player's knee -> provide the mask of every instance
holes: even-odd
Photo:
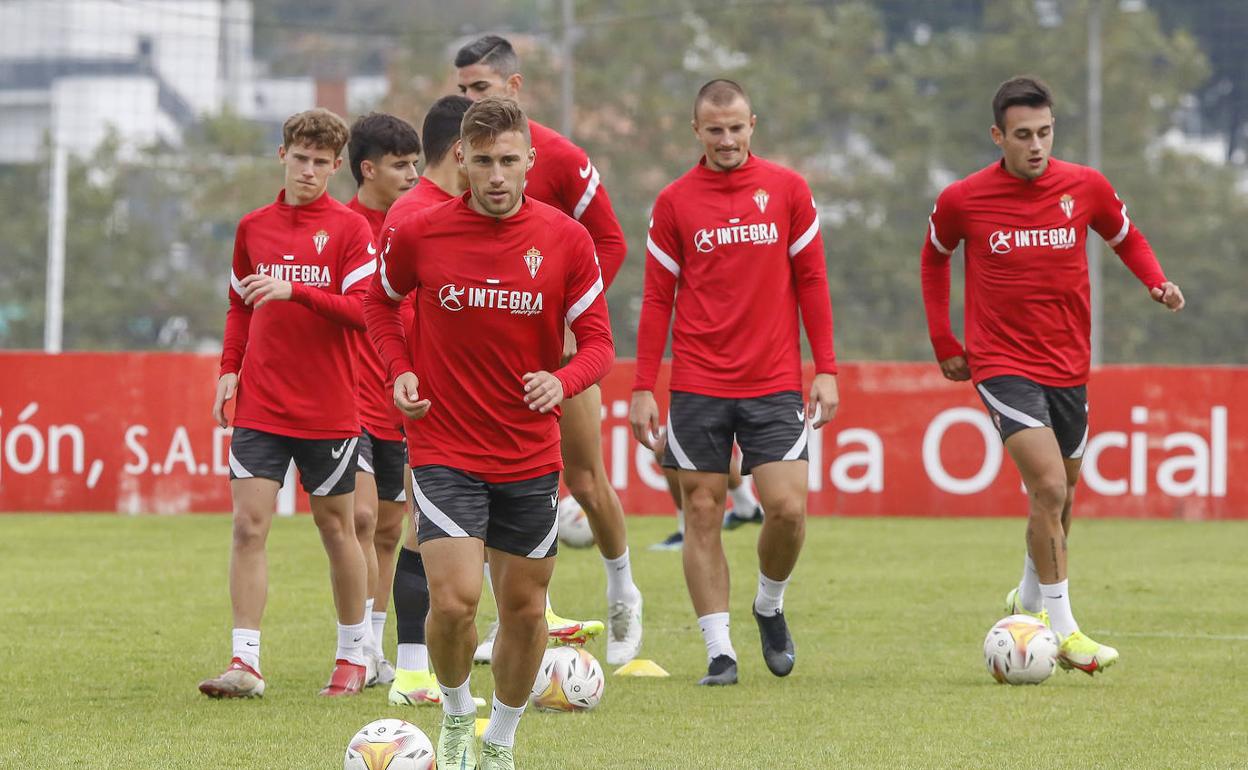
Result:
[[[429,611],[442,623],[465,626],[474,622],[477,606],[476,598],[462,592],[451,590],[436,591],[431,589],[429,597],[430,602]]]
[[[545,615],[545,602],[541,598],[534,600],[533,596],[518,596],[513,599],[503,599],[499,601],[498,608],[500,621],[519,628],[533,628],[544,621]],[[539,596],[545,595],[540,592],[533,592]]]
[[[377,522],[377,513],[375,508],[367,505],[357,506],[353,514],[353,519],[354,529],[357,535],[363,537],[367,536],[370,540],[376,530]]]
[[[394,521],[378,522],[374,530],[373,541],[378,549],[389,552],[396,550],[403,531],[403,522],[401,518]]]
[[[778,500],[765,507],[765,520],[792,526],[797,526],[804,523],[807,511],[805,498],[790,497]]]
[[[1051,479],[1042,479],[1032,485],[1029,491],[1035,507],[1041,512],[1047,515],[1059,516],[1064,508],[1070,488],[1064,478],[1053,478]]]
[[[583,507],[592,506],[596,496],[598,484],[597,475],[592,467],[586,467],[574,468],[570,465],[565,467],[564,480],[571,494]]]
[[[251,516],[241,512],[236,512],[233,521],[233,542],[236,549],[247,550],[261,549],[265,546],[266,534],[266,528],[264,524],[264,518],[260,516]]]

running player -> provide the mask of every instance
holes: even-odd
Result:
[[[664,465],[678,469],[686,526],[683,560],[686,581],[708,652],[708,672],[700,684],[725,685],[737,682],[737,657],[729,636],[729,574],[721,538],[721,522],[734,437],[743,452],[742,473],[752,473],[766,514],[758,540],[759,578],[753,613],[760,631],[764,661],[775,676],[787,676],[795,663],[795,649],[783,612],[783,595],[803,543],[807,500],[807,441],[810,427],[818,429],[832,419],[838,403],[832,317],[819,221],[808,185],[797,173],[749,153],[755,119],[746,92],[735,82],[719,79],[702,86],[694,103],[692,127],[705,152],[698,164],[662,191],[655,204],[649,234],[630,422],[636,439],[653,448],[660,419],[653,391],[673,314],[671,394]],[[816,363],[808,404],[803,404],[798,309]]]
[[[384,656],[383,643],[389,596],[393,577],[396,550],[409,504],[404,482],[407,466],[401,413],[396,409],[384,367],[366,334],[360,332],[354,339],[357,355],[357,401],[361,424],[354,510],[355,529],[364,554],[368,577],[366,609],[370,619],[370,635],[366,647],[375,675],[367,684],[390,684],[395,678],[394,668]],[[359,189],[347,206],[363,216],[370,223],[374,244],[379,242],[386,213],[403,194],[417,185],[421,143],[415,128],[399,117],[382,113],[370,113],[357,119],[350,129],[348,152],[350,169]]]
[[[285,122],[278,154],[285,171],[284,185],[275,202],[244,216],[237,228],[220,374],[212,413],[218,425],[227,427],[224,405],[238,394],[229,457],[233,514],[230,585],[233,614],[233,658],[224,673],[199,684],[200,691],[212,697],[252,697],[262,695],[266,686],[260,670],[260,626],[268,585],[265,547],[279,489],[293,457],[328,557],[338,620],[338,646],[333,674],[321,695],[332,696],[357,694],[368,677],[363,643],[369,632],[365,608],[366,577],[363,556],[353,528],[353,494],[359,429],[351,330],[364,328],[361,300],[375,267],[369,223],[325,193],[329,178],[338,170],[349,129],[339,117],[324,109],[297,113]]]
[[[624,664],[638,655],[642,639],[642,596],[632,577],[623,509],[606,473],[601,448],[601,393],[596,385],[565,404],[561,424],[565,484],[586,513],[604,562],[607,580],[608,628],[607,662],[612,665]],[[583,224],[592,236],[607,288],[627,256],[623,234],[597,170],[583,150],[555,131],[530,119],[530,131],[537,159],[528,177],[525,195],[558,208]],[[523,83],[516,52],[506,39],[489,34],[459,49],[454,62],[461,92],[473,101],[489,95],[518,99]],[[574,623],[549,612],[547,621],[569,642],[580,642]],[[488,660],[488,639],[476,657]],[[575,348],[569,334],[565,357]]]
[[[492,661],[495,685],[491,717],[482,737],[482,765],[489,770],[515,768],[511,746],[547,641],[544,603],[556,553],[560,403],[598,380],[611,366],[613,351],[602,277],[588,232],[568,216],[523,194],[526,174],[534,159],[526,116],[513,99],[487,98],[475,103],[464,116],[461,142],[470,193],[403,219],[390,233],[365,304],[370,334],[394,376],[396,404],[421,425],[409,438],[421,553],[426,563],[431,603],[428,624],[429,651],[440,680],[444,717],[437,748],[438,768],[475,768],[474,706],[468,685],[476,634],[474,622],[487,550],[501,623]],[[416,361],[410,361],[397,308],[407,293],[418,288]],[[566,365],[560,366],[565,325],[571,328],[579,348]]]
[[[931,341],[944,376],[954,381],[973,381],[1023,479],[1029,502],[1025,565],[1019,586],[1005,598],[1008,613],[1024,612],[1046,619],[1060,638],[1059,664],[1092,674],[1117,662],[1119,652],[1082,634],[1073,616],[1067,579],[1067,544],[1074,493],[1087,440],[1087,383],[1090,366],[1090,314],[1089,279],[1085,247],[1089,227],[1105,240],[1148,290],[1152,299],[1177,312],[1185,303],[1179,287],[1167,280],[1143,234],[1133,225],[1112,186],[1099,171],[1051,157],[1055,123],[1050,88],[1035,78],[1017,77],[1002,83],[993,99],[992,141],[1003,151],[1001,160],[947,187],[938,197],[922,252],[922,284]],[[949,319],[950,256],[960,241],[964,243],[966,274],[966,349],[955,337]]]
[[[428,583],[418,544],[415,526],[409,528],[395,568],[393,583],[394,605],[398,641],[396,674],[388,695],[389,702],[396,705],[435,705],[441,703],[441,693],[429,668],[425,623],[429,607]],[[409,216],[462,195],[468,188],[466,175],[457,157],[461,121],[472,101],[460,96],[445,96],[433,103],[424,119],[421,132],[425,156],[425,170],[418,183],[391,207],[386,217],[385,226],[387,230]],[[409,357],[414,360],[416,356],[414,335],[410,334],[412,319],[404,318],[403,325],[408,334]],[[405,431],[409,436],[420,429],[419,423],[405,419]],[[404,302],[403,310],[411,307],[411,302]],[[392,388],[389,397],[394,404]]]

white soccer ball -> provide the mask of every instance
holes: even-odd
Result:
[[[570,495],[560,499],[557,509],[558,529],[558,537],[561,542],[573,548],[586,548],[594,545],[594,537],[586,514],[574,497]]]
[[[580,647],[557,647],[546,652],[534,683],[531,695],[531,702],[538,710],[567,712],[591,710],[601,701],[605,685],[605,676],[599,663],[592,654]]]
[[[428,737],[418,727],[400,719],[388,718],[374,721],[360,729],[348,743],[344,759],[344,770],[432,770],[435,762],[434,749]]]
[[[997,622],[990,630],[984,642],[985,661],[989,672],[999,683],[1018,684],[1040,684],[1054,672],[1060,644],[1055,633],[1036,618],[1027,615],[1017,614],[1008,616]]]

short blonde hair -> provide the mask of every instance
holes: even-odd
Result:
[[[478,146],[495,141],[500,134],[511,131],[518,131],[523,135],[526,142],[531,144],[531,140],[528,120],[523,110],[515,100],[503,97],[486,97],[476,102],[467,110],[461,122],[461,138],[467,144]]]
[[[322,108],[315,108],[291,115],[283,124],[283,145],[288,148],[296,144],[305,144],[316,148],[333,150],[335,156],[340,155],[349,138],[349,129],[345,121],[332,111]]]

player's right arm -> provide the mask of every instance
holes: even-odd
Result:
[[[403,317],[400,307],[408,294],[420,285],[416,273],[415,240],[410,225],[399,228],[389,228],[384,237],[385,243],[380,253],[378,269],[364,297],[364,315],[370,340],[379,354],[394,382],[394,398],[396,406],[409,418],[420,419],[428,410],[431,402],[418,398],[418,382],[408,350],[403,325]]]
[[[247,345],[253,308],[244,301],[243,295],[245,291],[241,279],[252,273],[252,265],[245,246],[246,219],[239,224],[236,233],[228,294],[229,305],[226,318],[219,375],[212,412],[214,420],[222,429],[229,426],[224,411],[225,404],[235,396],[239,374]]]
[[[653,393],[670,328],[676,288],[684,260],[674,214],[666,195],[661,194],[655,204],[647,239],[643,297],[637,339],[637,357],[632,399],[629,416],[634,438],[651,449],[658,434],[658,408]]]
[[[930,340],[944,376],[952,380],[970,380],[970,372],[964,348],[953,332],[949,314],[951,273],[950,262],[953,251],[963,238],[959,207],[960,182],[946,188],[938,198],[929,221],[928,231],[921,254],[921,282]]]

